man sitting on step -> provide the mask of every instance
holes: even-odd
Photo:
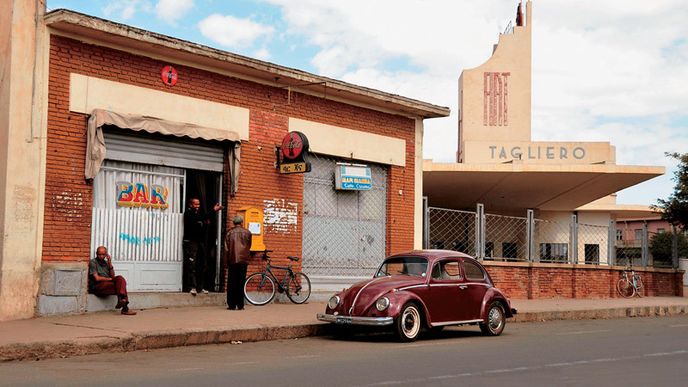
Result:
[[[116,309],[122,309],[121,313],[124,315],[134,315],[137,313],[128,309],[129,304],[126,287],[126,280],[121,276],[116,276],[112,265],[111,258],[104,246],[99,246],[96,251],[96,258],[91,259],[89,265],[89,293],[99,296],[117,295],[118,301],[116,305]]]

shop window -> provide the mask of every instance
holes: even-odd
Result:
[[[568,262],[568,243],[540,243],[540,260],[544,262]]]
[[[485,258],[493,258],[494,256],[494,242],[489,241],[485,243],[485,249],[484,254],[485,252]]]
[[[585,244],[584,248],[585,258],[585,264],[599,264],[599,245],[597,244]]]
[[[516,259],[517,257],[518,250],[517,248],[517,244],[512,242],[505,242],[503,243],[502,244],[502,256],[503,258],[512,259]]]

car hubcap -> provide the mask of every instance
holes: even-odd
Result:
[[[402,325],[403,331],[406,337],[414,337],[417,333],[420,327],[419,320],[420,318],[418,310],[414,307],[408,307],[404,312],[402,316]]]
[[[494,332],[498,331],[503,323],[503,319],[502,314],[499,309],[495,307],[491,309],[489,315],[488,319],[490,329]]]

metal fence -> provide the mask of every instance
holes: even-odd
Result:
[[[426,206],[424,224],[424,247],[459,251],[486,260],[607,265],[626,265],[674,268],[678,267],[678,258],[681,244],[677,242],[677,233],[658,234],[650,232],[644,227],[641,240],[632,245],[617,242],[616,223],[612,221],[605,225],[580,222],[578,216],[573,213],[569,216],[553,215],[546,219],[536,219],[533,210],[528,210],[525,217],[486,214],[483,204],[478,204],[475,211],[464,211]]]

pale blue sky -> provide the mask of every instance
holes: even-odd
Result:
[[[452,108],[451,118],[426,120],[424,157],[440,161],[454,161],[457,141],[457,82],[461,69],[474,67],[488,59],[499,34],[514,16],[517,0],[226,0],[48,0],[48,9],[66,8],[206,45]],[[618,203],[651,204],[673,192],[674,161],[663,156],[664,152],[688,152],[688,22],[688,3],[684,0],[576,0],[534,0],[533,34],[533,141],[609,141],[617,148],[617,164],[667,166],[667,175],[620,192]]]

